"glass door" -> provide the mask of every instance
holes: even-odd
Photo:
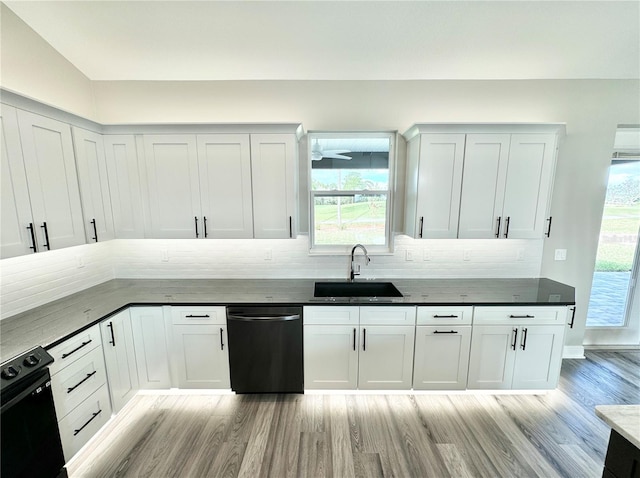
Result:
[[[640,321],[638,275],[640,263],[640,156],[636,152],[615,153],[610,167],[607,191],[602,220],[595,268],[587,316],[587,328],[584,345],[636,345],[640,343]]]

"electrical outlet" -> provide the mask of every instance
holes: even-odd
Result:
[[[433,259],[433,255],[431,250],[429,249],[424,249],[423,252],[423,261],[432,261]]]
[[[266,249],[264,255],[264,260],[267,261],[272,261],[272,249]]]
[[[555,253],[554,258],[555,261],[565,261],[567,257],[567,250],[565,249],[555,249]]]
[[[414,261],[414,252],[411,250],[406,250],[406,258],[405,256],[406,261]]]
[[[516,261],[520,262],[525,260],[525,250],[523,249],[518,249],[516,256]]]
[[[470,261],[471,259],[471,251],[469,250],[463,250],[463,261]]]
[[[559,294],[550,294],[549,297],[549,302],[559,302],[561,298],[561,295]]]
[[[76,257],[76,262],[77,268],[82,268],[85,266],[84,257],[85,256],[79,255],[77,256]]]
[[[164,262],[169,262],[168,249],[165,248],[161,250],[161,261]]]

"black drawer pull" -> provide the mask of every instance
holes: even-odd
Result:
[[[222,328],[220,328],[220,338],[221,350],[224,350],[224,344],[223,337],[224,329]]]
[[[456,315],[433,315],[433,318],[457,318],[460,316]]]
[[[528,330],[527,328],[523,328],[522,331],[523,333],[521,341],[521,348],[523,351],[526,350],[527,334]]]
[[[45,222],[44,221],[41,227],[43,230],[44,228],[45,244],[42,246],[46,247],[47,250],[50,250],[50,243],[48,233],[47,223]]]
[[[434,334],[456,334],[459,332],[454,330],[448,331],[440,331],[436,330],[435,329]]]
[[[65,353],[60,357],[63,359],[71,355],[90,343],[91,341],[92,343],[92,339],[87,340],[89,341],[84,342],[79,346],[71,351],[67,353]]]
[[[91,238],[97,242],[98,242],[98,238],[97,231],[96,222],[95,218],[89,223],[93,225],[94,235],[95,236]]]
[[[96,412],[93,413],[91,418],[84,424],[78,429],[74,430],[74,436],[78,435],[82,430],[102,412],[102,410],[101,409]]]
[[[548,223],[548,228],[546,233],[545,234],[546,237],[550,237],[551,228],[552,220],[552,216],[551,216],[547,219]]]
[[[95,370],[92,372],[87,374],[85,378],[84,378],[79,382],[75,385],[67,389],[67,393],[71,393],[74,390],[81,385],[90,378],[98,372]]]
[[[193,315],[189,314],[191,315],[187,315],[186,318],[208,318],[211,317],[207,314],[203,315]]]
[[[513,337],[513,341],[511,345],[512,350],[516,350],[517,337],[518,333],[518,329],[516,328],[515,327],[512,331],[514,335]]]
[[[575,306],[571,309],[572,311],[572,317],[570,323],[568,324],[570,329],[572,329],[574,325],[575,318],[576,312],[576,308]]]
[[[509,318],[535,318],[535,316],[526,314],[528,315],[510,315]]]
[[[355,352],[356,348],[356,328],[354,328],[353,331],[353,349]]]
[[[33,245],[28,247],[31,249],[35,252],[37,252],[37,247],[34,230],[33,223],[29,223],[29,227],[28,225],[27,228],[30,232],[30,234],[32,242]]]

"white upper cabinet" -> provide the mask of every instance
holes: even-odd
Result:
[[[508,167],[504,197],[503,217],[508,221],[508,231],[503,228],[503,237],[507,234],[509,238],[522,239],[539,238],[549,231],[549,214],[555,167],[556,147],[556,134],[512,134],[511,138]]]
[[[103,138],[104,144],[114,226],[116,238],[144,238],[144,219],[142,207],[142,199],[135,139],[133,135],[105,135]]]
[[[34,225],[39,250],[56,249],[85,243],[85,235],[70,125],[25,111],[17,110],[18,122]]]
[[[147,237],[176,239],[181,238],[195,238],[201,235],[203,226],[200,222],[200,202],[198,160],[195,135],[171,135],[144,135],[143,139],[147,181],[149,214],[147,225]]]
[[[458,238],[495,238],[501,221],[509,150],[510,134],[468,134],[465,152]]]
[[[248,134],[212,134],[210,135],[198,135],[197,140],[203,227],[205,237],[218,238],[253,238],[253,230],[251,167],[251,154]]]
[[[548,236],[550,223],[549,212],[555,166],[558,136],[564,132],[564,125],[496,124],[434,125],[414,125],[405,135],[408,140],[407,178],[405,224],[407,234],[417,238],[496,238],[533,239]]]
[[[408,154],[405,224],[408,235],[418,238],[456,238],[458,225],[464,154],[465,134],[421,134],[408,143]]]
[[[115,238],[107,169],[103,139],[102,135],[84,129],[73,127],[73,136],[77,169],[81,195],[85,230],[87,244]]]
[[[269,239],[294,237],[297,226],[294,222],[296,215],[296,174],[297,152],[295,134],[251,134],[251,155],[253,198],[254,228],[254,237]]]
[[[1,259],[36,252],[29,227],[34,228],[28,188],[24,167],[16,111],[13,107],[2,105],[0,112],[0,149],[1,169],[0,173],[1,187],[1,230]]]

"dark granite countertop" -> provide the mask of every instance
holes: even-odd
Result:
[[[319,299],[313,297],[315,279],[115,279],[0,321],[0,362],[4,362],[14,356],[38,345],[50,346],[124,308],[133,305],[204,305],[251,304],[352,305],[457,305],[462,303],[470,305],[575,305],[575,292],[573,287],[545,278],[533,279],[389,279],[405,297],[372,301],[354,298],[334,299]]]

